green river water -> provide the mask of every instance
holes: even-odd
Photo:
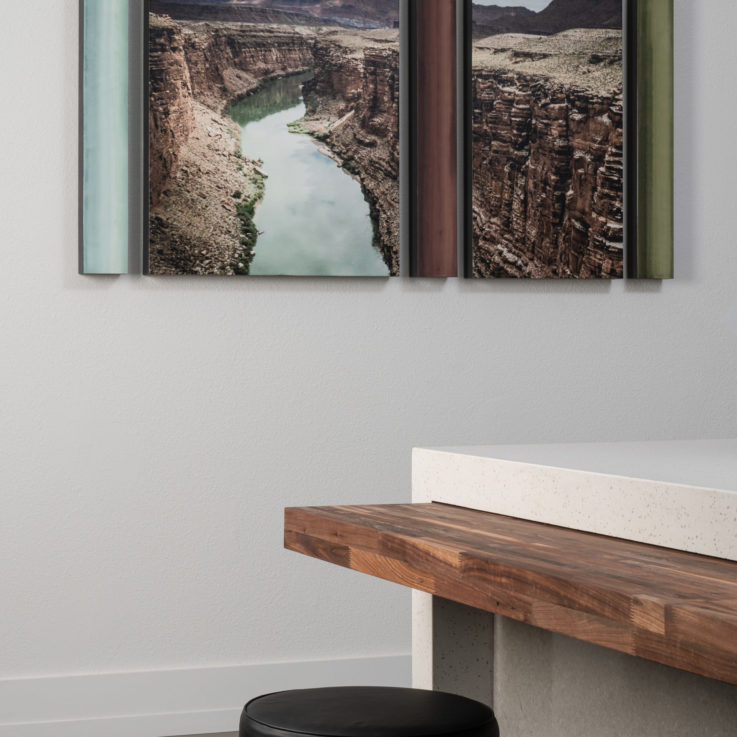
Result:
[[[263,200],[257,206],[254,222],[260,232],[249,272],[253,275],[340,276],[388,276],[389,272],[379,252],[373,245],[373,228],[368,204],[357,181],[319,150],[315,141],[308,136],[290,132],[287,125],[300,119],[306,114],[301,85],[311,76],[307,73],[273,80],[252,95],[231,106],[227,112],[242,129],[242,149],[245,157],[263,160],[263,170],[268,176]]]

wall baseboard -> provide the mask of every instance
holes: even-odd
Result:
[[[409,654],[390,656],[257,664],[186,669],[0,680],[0,737],[161,737],[236,731],[244,702],[255,696],[277,690],[335,685],[373,685],[410,686],[411,658]]]

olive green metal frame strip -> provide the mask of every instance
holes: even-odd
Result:
[[[630,107],[628,117],[629,135],[628,173],[628,277],[642,279],[672,279],[674,275],[674,48],[673,34],[674,24],[673,0],[628,0],[628,102]]]

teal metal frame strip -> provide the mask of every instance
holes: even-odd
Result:
[[[627,274],[630,279],[674,279],[674,13],[673,0],[628,0],[628,77],[629,90],[627,178],[628,182],[627,213],[628,223]]]
[[[129,240],[129,0],[80,0],[80,56],[80,239],[79,270],[81,274],[125,274],[130,272]]]

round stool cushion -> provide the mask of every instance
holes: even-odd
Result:
[[[397,737],[444,737],[464,733],[464,737],[499,737],[498,727],[492,711],[488,706],[464,697],[446,693],[413,689],[374,687],[338,687],[285,691],[259,697],[249,702],[244,709],[240,727],[241,737]]]

